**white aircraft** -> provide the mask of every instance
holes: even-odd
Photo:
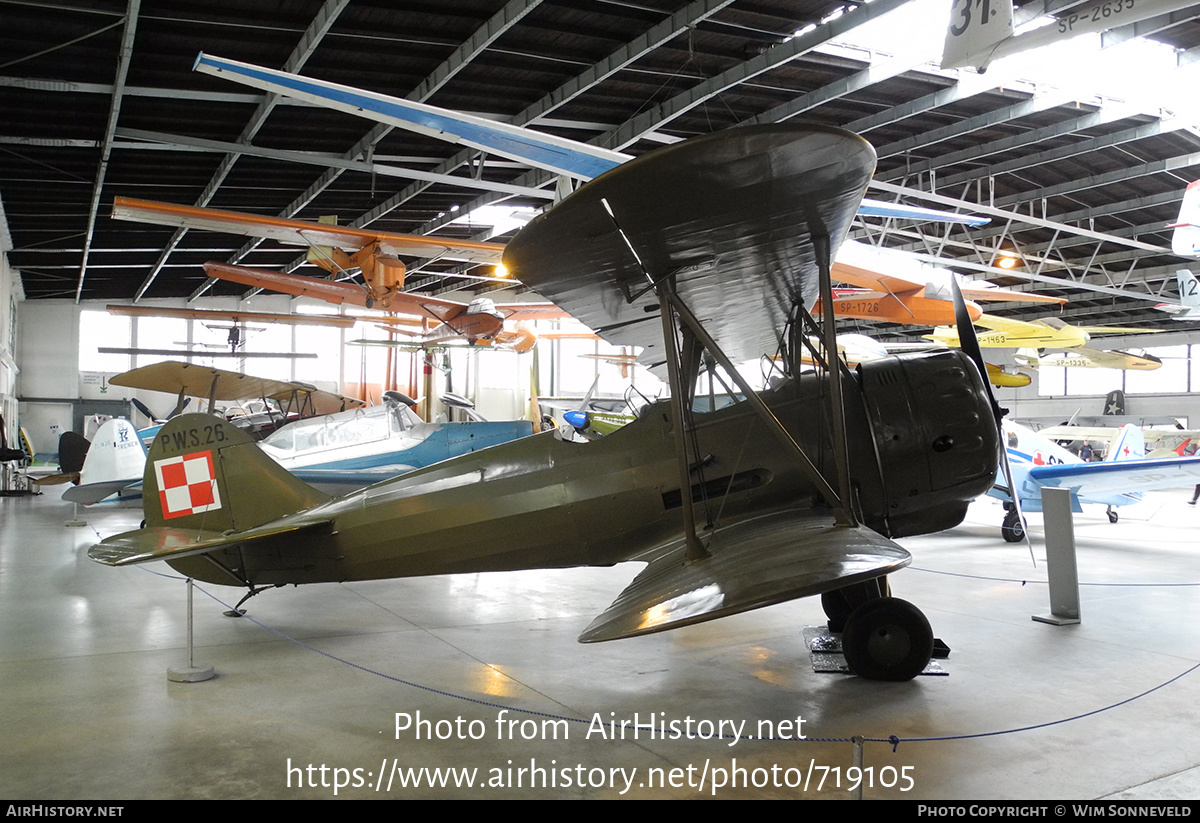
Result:
[[[1183,457],[1145,458],[1145,442],[1141,430],[1132,425],[1122,426],[1103,462],[1084,463],[1077,455],[1023,426],[1005,421],[1004,426],[1007,451],[1017,497],[1023,512],[1041,512],[1041,488],[1046,487],[1070,488],[1073,512],[1082,512],[1081,503],[1106,504],[1109,521],[1114,523],[1118,521],[1117,507],[1141,501],[1144,491],[1186,486],[1200,481],[1200,457]],[[1007,542],[1019,542],[1024,539],[1024,525],[1012,503],[1012,492],[1001,474],[989,495],[1004,501],[1007,512],[1000,531]]]
[[[1013,7],[1008,0],[953,0],[941,64],[942,69],[973,67],[982,73],[994,61],[1010,55],[1064,41],[1084,34],[1100,32],[1134,23],[1195,5],[1195,0],[1104,0],[1076,5],[1055,16],[1043,15],[1031,20],[1021,33],[1015,33]]]
[[[1172,248],[1175,254],[1185,257],[1200,257],[1200,179],[1189,184],[1185,190],[1177,222],[1167,227],[1173,229]]]
[[[115,494],[134,497],[140,496],[147,453],[136,428],[127,420],[114,417],[101,426],[90,446],[80,472],[80,484],[64,491],[62,499],[87,505],[97,503]]]

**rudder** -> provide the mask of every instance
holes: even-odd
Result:
[[[175,417],[163,427],[149,449],[143,481],[143,508],[147,527],[170,525],[178,528],[211,531],[243,531],[326,501],[330,497],[295,478],[259,449],[248,435],[230,423],[208,414],[189,414]]]

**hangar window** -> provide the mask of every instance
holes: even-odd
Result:
[[[1125,390],[1127,394],[1162,393],[1185,393],[1189,391],[1188,345],[1171,346],[1148,348],[1145,352],[1163,361],[1159,369],[1144,371],[1129,371],[1125,373]]]
[[[113,315],[105,311],[84,310],[80,312],[79,329],[79,371],[95,372],[118,373],[131,369],[131,356],[127,354],[100,354],[98,347],[130,348],[131,330],[131,317]]]

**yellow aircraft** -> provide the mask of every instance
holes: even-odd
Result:
[[[1154,370],[1162,367],[1162,360],[1149,354],[1117,350],[1106,351],[1082,347],[1059,354],[1040,354],[1034,349],[1022,349],[1017,352],[1016,358],[1019,363],[1032,367],[1047,366],[1097,368],[1107,368],[1123,370]]]
[[[984,314],[975,324],[991,331],[977,333],[978,345],[982,347],[999,348],[1028,348],[1075,349],[1085,346],[1090,340],[1092,335],[1107,334],[1117,335],[1147,333],[1157,333],[1159,329],[1097,326],[1074,326],[1052,317],[1030,322]],[[958,332],[952,327],[940,326],[924,338],[952,347],[960,346]]]

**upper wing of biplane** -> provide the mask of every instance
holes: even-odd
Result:
[[[874,168],[874,152],[866,141],[839,130],[784,124],[718,132],[660,149],[629,162],[593,181],[529,223],[507,246],[504,262],[509,271],[613,344],[640,346],[661,360],[663,334],[658,300],[650,284],[673,276],[676,290],[731,359],[745,361],[776,351],[793,303],[811,305],[818,294],[818,269],[813,246],[814,237],[828,237],[835,250],[845,235]]]
[[[114,199],[112,216],[116,219],[272,239],[284,244],[302,247],[334,247],[344,250],[358,250],[377,243],[381,252],[391,255],[430,258],[441,258],[487,264],[497,264],[501,258],[503,246],[499,244],[432,236],[403,234],[220,210],[119,197]]]
[[[176,361],[166,361],[135,369],[113,377],[108,382],[113,385],[223,401],[267,397],[291,391],[301,385],[288,382],[255,377],[205,366]]]
[[[320,106],[371,119],[437,139],[473,148],[582,180],[590,180],[630,160],[629,154],[525,128],[403,99],[200,53],[194,64],[194,70]],[[860,198],[855,203],[861,215],[979,225],[989,222],[986,218]]]

